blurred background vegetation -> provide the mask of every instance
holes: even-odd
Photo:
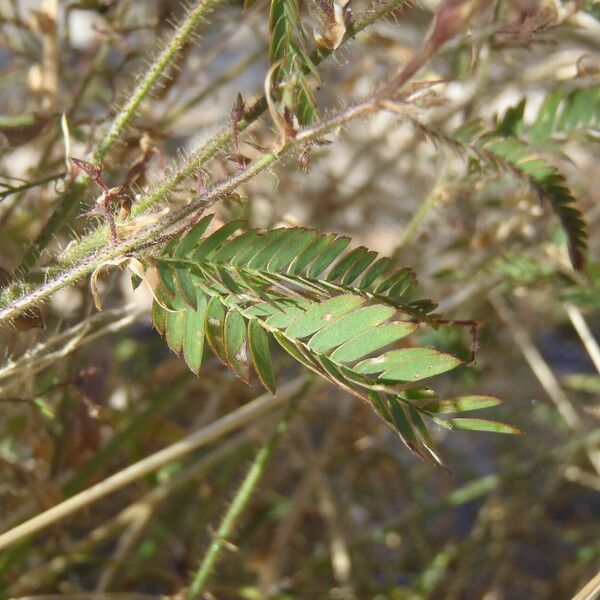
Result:
[[[585,268],[574,272],[565,250],[565,237],[548,204],[505,175],[478,169],[439,140],[387,113],[358,120],[333,133],[307,156],[288,156],[215,206],[219,222],[242,218],[256,228],[298,224],[343,234],[416,270],[424,296],[434,299],[448,319],[477,319],[482,325],[475,365],[439,377],[438,387],[446,394],[485,392],[505,400],[493,415],[524,430],[524,437],[434,430],[447,471],[412,456],[367,405],[324,382],[314,380],[300,392],[305,397],[211,576],[205,598],[348,599],[569,599],[597,573],[600,562],[600,351],[596,340],[600,331],[600,190],[597,184],[600,144],[600,6],[593,1],[509,0],[491,3],[419,73],[413,82],[443,80],[437,86],[415,86],[414,117],[447,135],[464,123],[480,120],[490,127],[525,98],[518,132],[564,174],[585,218],[590,240]],[[196,378],[152,329],[149,314],[151,296],[142,287],[133,292],[128,274],[115,268],[99,278],[103,312],[97,312],[87,280],[60,291],[40,310],[0,334],[0,528],[4,531],[225,416],[261,394],[260,384],[247,386],[211,356]],[[180,1],[154,0],[0,1],[0,265],[5,286],[56,208],[67,171],[61,115],[67,116],[71,156],[88,156],[99,134],[184,10]],[[0,593],[5,597],[124,598],[182,598],[242,478],[281,415],[282,404],[164,464],[35,535],[0,552]],[[180,52],[174,67],[106,159],[105,179],[111,186],[128,182],[133,192],[154,187],[170,173],[175,162],[228,123],[238,92],[247,102],[261,95],[269,64],[268,2],[221,1]],[[355,23],[378,16],[364,31],[338,45],[311,80],[319,119],[374,90],[410,59],[426,37],[437,4],[353,0],[345,5]],[[79,199],[78,213],[53,234],[39,264],[48,263],[98,218],[86,213],[98,194],[90,185]],[[239,158],[223,147],[173,202],[185,203],[192,191],[235,172]],[[322,35],[336,36],[320,1],[299,3],[309,50]],[[468,357],[470,341],[466,332],[443,326],[419,341]],[[253,155],[273,143],[273,123],[267,114],[241,136],[241,152]],[[539,134],[540,109],[551,94],[572,112]],[[274,354],[279,381],[297,381],[305,372],[283,353]]]

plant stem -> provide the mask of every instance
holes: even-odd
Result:
[[[444,176],[440,175],[428,195],[414,215],[401,235],[400,239],[397,246],[392,255],[393,258],[398,258],[402,250],[413,241],[430,212],[435,206],[438,198],[441,182]]]
[[[56,174],[50,175],[29,183],[25,183],[17,187],[10,187],[4,191],[0,192],[0,202],[14,194],[21,193],[30,189],[44,185],[50,182],[55,181],[64,177],[65,173],[61,172]]]
[[[106,245],[106,226],[97,229],[66,253],[63,260],[72,265],[59,272],[49,270],[46,274],[48,282],[32,290],[21,280],[19,289],[15,286],[5,291],[0,301],[5,306],[0,309],[0,323],[7,323],[21,313],[42,303],[57,291],[88,275],[103,264],[129,255],[146,242],[156,240],[160,233],[179,223],[198,210],[204,210],[248,180],[275,163],[281,155],[321,138],[327,132],[352,120],[386,108],[377,99],[367,98],[308,128],[301,130],[277,152],[266,153],[239,173],[218,183],[208,192],[189,204],[172,213],[165,218],[141,229],[137,234],[114,245]],[[205,145],[170,179],[157,190],[139,202],[133,213],[134,217],[167,198],[182,181],[197,172],[201,164],[214,154],[231,139],[231,131],[225,131]],[[263,97],[256,102],[240,125],[240,129],[247,125],[266,109],[266,101]],[[388,11],[400,4],[402,0],[393,0],[385,6]],[[363,22],[364,26],[383,13],[379,11]],[[331,51],[318,50],[319,55],[327,56]]]
[[[96,165],[103,160],[109,150],[125,129],[135,114],[142,101],[146,98],[162,76],[166,69],[177,57],[199,23],[221,0],[201,0],[198,5],[189,12],[163,51],[159,54],[141,82],[124,106],[116,116],[109,130],[94,153],[91,162]]]
[[[165,48],[156,58],[144,77],[114,118],[108,131],[98,145],[90,161],[94,164],[100,164],[114,144],[121,136],[135,115],[141,103],[150,93],[157,84],[167,68],[171,63],[177,57],[199,23],[221,0],[201,0],[197,6],[189,11]],[[56,209],[34,242],[25,255],[19,267],[20,271],[26,273],[35,263],[53,236],[68,220],[90,179],[85,173],[81,173],[74,182],[72,186],[60,200]]]
[[[573,326],[577,332],[593,363],[599,374],[600,372],[600,347],[581,312],[578,307],[570,303],[565,303],[564,307],[570,319]]]
[[[267,443],[260,448],[247,474],[239,488],[229,508],[226,512],[212,541],[193,579],[187,595],[187,600],[197,600],[203,591],[209,577],[222,551],[224,544],[231,535],[240,516],[248,504],[282,436],[288,428],[292,418],[296,412],[299,402],[306,392],[307,384],[290,401],[286,410]]]

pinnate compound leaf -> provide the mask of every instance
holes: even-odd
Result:
[[[405,339],[419,328],[435,327],[438,322],[431,301],[414,299],[415,275],[408,267],[389,273],[390,261],[363,247],[346,252],[349,239],[332,234],[323,235],[302,227],[261,232],[253,229],[235,235],[244,225],[239,222],[229,223],[203,238],[211,216],[207,215],[176,243],[170,243],[161,255],[148,260],[159,274],[151,317],[157,330],[165,337],[170,348],[182,356],[192,371],[199,373],[205,338],[215,355],[245,381],[249,381],[252,366],[266,389],[275,393],[275,379],[268,337],[271,333],[282,349],[303,365],[348,393],[367,401],[410,449],[420,456],[442,462],[423,418],[428,416],[447,426],[507,431],[511,426],[475,419],[450,419],[442,422],[438,415],[492,407],[499,402],[490,396],[465,396],[441,401],[432,389],[421,387],[406,388],[407,383],[428,379],[463,364],[462,359],[432,348],[407,346]]]
[[[317,113],[313,92],[307,78],[309,72],[317,76],[316,68],[308,55],[304,50],[305,37],[302,27],[298,0],[271,0],[270,6],[269,23],[270,42],[269,47],[269,61],[271,65],[278,65],[275,74],[277,83],[281,84],[283,91],[283,102],[287,110],[291,111],[296,117],[300,125],[308,125],[314,121]]]
[[[584,267],[588,236],[585,223],[576,199],[569,187],[566,179],[559,169],[542,156],[534,142],[569,124],[573,125],[577,122],[586,121],[586,126],[594,122],[593,116],[585,112],[588,105],[582,102],[578,106],[577,110],[571,106],[567,114],[576,113],[572,120],[555,121],[556,114],[552,110],[558,110],[559,102],[553,107],[546,106],[546,116],[534,125],[532,140],[526,137],[531,134],[522,128],[520,108],[511,109],[496,128],[488,128],[480,121],[464,124],[449,136],[409,117],[409,119],[420,134],[437,145],[445,145],[487,173],[506,175],[526,186],[543,201],[547,202],[559,220],[566,237],[570,260],[575,271]],[[523,137],[516,137],[518,132]]]

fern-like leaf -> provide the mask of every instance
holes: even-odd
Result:
[[[573,267],[577,270],[582,269],[585,259],[587,233],[585,223],[581,213],[577,207],[577,202],[561,172],[540,155],[532,145],[514,135],[519,129],[524,103],[509,112],[495,130],[489,130],[480,122],[468,123],[457,130],[450,136],[412,118],[408,118],[419,134],[436,144],[448,147],[461,156],[469,159],[483,170],[508,175],[529,187],[541,200],[549,203],[559,220],[566,235],[569,254]]]
[[[301,19],[298,0],[271,0],[269,20],[270,41],[269,54],[269,60],[272,65],[279,63],[276,80],[282,85],[282,97],[284,106],[294,114],[301,125],[310,125],[315,119],[317,112],[313,93],[306,76],[307,71],[317,75],[316,68],[308,55],[304,50],[304,35],[301,25]]]
[[[569,91],[563,87],[558,88],[545,99],[529,131],[529,138],[533,141],[542,140],[557,134],[567,134],[577,130],[596,135],[600,134],[600,85],[590,86],[591,87],[577,88]]]
[[[243,227],[241,222],[228,223],[207,237],[202,237],[212,216],[207,216],[176,243],[170,244],[152,263],[158,275],[152,317],[156,328],[174,351],[183,356],[192,370],[198,372],[205,338],[216,356],[242,379],[248,382],[251,365],[267,389],[275,391],[275,380],[267,334],[271,334],[281,347],[301,364],[350,393],[370,403],[374,409],[399,435],[406,445],[421,456],[440,459],[421,417],[428,416],[451,428],[452,423],[442,417],[452,402],[453,412],[483,408],[494,402],[473,400],[441,401],[433,391],[414,385],[428,378],[451,370],[465,362],[455,356],[427,347],[410,347],[402,343],[419,327],[436,326],[439,322],[432,312],[436,306],[432,302],[412,299],[417,279],[411,269],[402,269],[388,274],[389,260],[378,258],[376,253],[362,247],[347,252],[348,238],[318,232],[300,227],[267,231],[249,230],[233,235]]]

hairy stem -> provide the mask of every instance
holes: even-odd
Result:
[[[127,256],[147,242],[156,240],[161,233],[176,225],[198,210],[204,210],[248,180],[275,163],[281,155],[310,142],[317,140],[329,131],[354,119],[388,107],[373,98],[368,98],[298,133],[277,152],[267,153],[239,173],[219,183],[196,200],[169,215],[159,222],[146,226],[131,237],[111,246],[106,246],[106,226],[98,228],[64,255],[63,262],[71,266],[57,272],[47,271],[48,282],[30,291],[22,282],[20,296],[16,286],[6,291],[0,301],[4,306],[0,310],[0,324],[9,322],[21,313],[42,303],[57,291],[88,275],[103,264]],[[200,166],[231,140],[231,132],[228,128],[200,148],[176,174],[151,194],[139,201],[133,213],[134,218],[166,198],[186,179],[197,172]],[[245,118],[238,125],[239,130],[246,127],[266,110],[266,101],[263,96],[250,108]],[[365,27],[379,16],[401,4],[402,0],[393,0],[361,23],[360,28]],[[326,50],[317,50],[322,60],[331,53]],[[358,31],[358,25],[348,35]]]
[[[221,0],[201,0],[196,7],[190,10],[163,51],[158,55],[148,71],[129,99],[116,116],[109,130],[94,152],[91,162],[96,165],[102,161],[111,147],[121,135],[135,114],[140,104],[149,94],[156,85],[169,65],[175,60],[199,23]]]
[[[142,79],[114,118],[108,131],[99,143],[90,161],[94,164],[100,164],[114,144],[121,136],[135,115],[141,103],[150,93],[160,80],[168,66],[175,60],[199,23],[221,0],[201,0],[197,6],[189,11],[165,48],[156,58]],[[55,211],[23,258],[19,268],[20,272],[27,272],[35,263],[53,236],[68,220],[90,179],[85,173],[81,173],[66,194],[61,198]]]

